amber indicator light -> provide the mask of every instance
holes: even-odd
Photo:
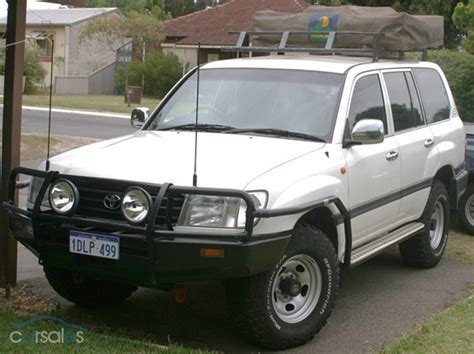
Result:
[[[205,248],[201,248],[200,251],[200,256],[203,257],[224,257],[224,249]]]

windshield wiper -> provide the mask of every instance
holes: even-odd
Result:
[[[224,133],[234,134],[243,133],[255,133],[267,135],[273,135],[283,137],[290,137],[319,142],[327,142],[323,139],[312,135],[302,133],[285,130],[281,129],[265,128],[258,128],[252,129],[236,129],[228,130]]]
[[[234,127],[225,125],[213,124],[198,124],[191,123],[187,124],[179,125],[174,126],[159,128],[155,130],[161,131],[174,130],[189,130],[193,131],[197,128],[198,131],[219,131],[217,132],[232,130],[236,128]]]

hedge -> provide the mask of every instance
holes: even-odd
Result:
[[[435,62],[441,67],[445,74],[449,83],[456,102],[457,107],[459,114],[463,121],[470,122],[474,122],[474,55],[465,52],[461,52],[444,50],[430,52],[428,57],[429,61]]]

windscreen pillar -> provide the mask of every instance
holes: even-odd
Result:
[[[8,0],[8,9],[6,43],[4,95],[2,153],[1,175],[2,179],[1,192],[2,202],[7,199],[8,178],[12,169],[20,165],[20,156],[21,118],[21,111],[23,87],[23,70],[25,38],[26,12],[26,0]],[[1,208],[0,215],[0,287],[15,286],[17,281],[17,244],[9,231],[7,214],[5,210]]]

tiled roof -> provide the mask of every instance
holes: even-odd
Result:
[[[26,25],[70,25],[81,22],[102,14],[116,12],[116,8],[71,8],[67,9],[52,9],[44,10],[28,9],[27,12]],[[5,25],[7,21],[6,16],[0,19],[0,25]]]
[[[262,10],[272,10],[280,12],[294,13],[301,12],[309,5],[303,0],[231,0],[223,4],[196,12],[164,22],[163,34],[168,37],[176,37],[183,38],[176,43],[181,44],[198,44],[199,42],[203,45],[234,45],[238,36],[228,34],[229,31],[238,31],[251,30],[253,25],[253,19],[256,12]]]

